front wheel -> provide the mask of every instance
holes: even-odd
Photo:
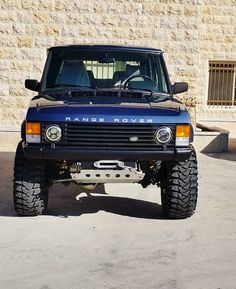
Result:
[[[161,170],[161,193],[162,207],[163,213],[167,218],[176,219],[182,219],[190,217],[195,211],[197,202],[198,190],[198,175],[197,160],[195,151],[193,147],[191,147],[192,149],[191,155],[189,159],[184,161],[176,162],[167,162],[163,163]]]
[[[16,212],[20,215],[25,216],[34,216],[43,214],[47,207],[48,199],[48,194],[49,188],[48,183],[46,180],[46,166],[44,161],[40,160],[32,160],[26,159],[23,153],[22,146],[22,142],[20,142],[17,148],[15,157],[14,172],[14,183],[13,190],[14,204]]]

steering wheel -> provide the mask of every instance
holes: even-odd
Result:
[[[123,87],[126,88],[128,87],[128,83],[133,79],[136,78],[141,77],[145,80],[146,79],[150,81],[156,86],[158,84],[148,76],[140,74],[138,75],[132,75],[130,76],[126,79],[124,81]]]

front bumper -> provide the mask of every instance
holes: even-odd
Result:
[[[102,160],[100,159],[109,160],[156,160],[173,161],[175,160],[179,161],[189,159],[191,152],[190,147],[184,148],[176,148],[172,150],[159,151],[149,150],[138,150],[98,149],[83,149],[76,147],[54,147],[56,148],[41,146],[43,145],[27,145],[23,142],[22,144],[25,157],[31,159],[59,160],[72,160],[76,161],[85,160]]]

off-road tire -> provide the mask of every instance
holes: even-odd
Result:
[[[49,187],[46,180],[46,166],[45,161],[39,160],[34,160],[26,159],[23,152],[22,147],[22,142],[20,142],[17,148],[15,157],[14,172],[14,181],[13,190],[14,206],[17,213],[22,216],[34,216],[43,214],[47,208]]]
[[[161,190],[162,210],[165,217],[173,219],[182,219],[187,218],[194,214],[196,208],[198,193],[198,172],[196,155],[195,151],[193,147],[191,147],[192,152],[190,157],[188,160],[177,162],[164,162],[161,171]]]

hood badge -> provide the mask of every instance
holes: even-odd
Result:
[[[129,139],[130,142],[136,142],[140,139],[136,136],[131,136]]]

